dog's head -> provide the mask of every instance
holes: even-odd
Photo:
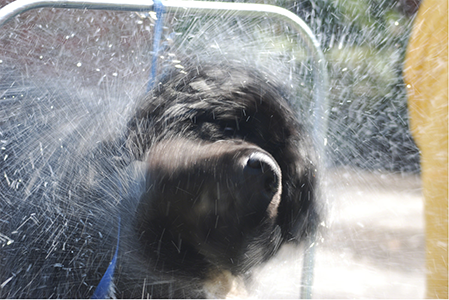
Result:
[[[281,93],[282,89],[266,74],[252,69],[225,65],[201,65],[194,67],[187,64],[184,68],[171,73],[145,97],[129,126],[127,145],[136,159],[144,161],[146,170],[146,186],[137,209],[135,228],[148,256],[155,255],[160,268],[175,270],[185,269],[187,256],[195,261],[189,269],[194,270],[193,274],[200,276],[203,269],[218,268],[227,269],[234,273],[243,271],[272,255],[282,242],[290,240],[300,240],[316,220],[314,192],[316,170],[313,148],[310,139]]]

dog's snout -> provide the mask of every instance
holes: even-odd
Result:
[[[177,212],[184,217],[179,222],[197,223],[197,218],[188,218],[193,214],[184,214],[185,211],[194,212],[206,219],[210,218],[214,220],[212,226],[227,226],[232,223],[237,213],[240,222],[245,222],[247,228],[252,228],[268,218],[273,221],[277,213],[281,197],[282,189],[281,169],[271,154],[254,145],[229,142],[222,142],[192,145],[190,141],[180,140],[173,140],[159,145],[153,148],[147,159],[146,188],[151,197],[151,205],[158,203],[153,199],[171,199],[171,204],[176,202]],[[220,222],[215,225],[216,215],[220,216]],[[171,208],[166,210],[171,214],[175,214],[175,210]],[[181,151],[186,148],[196,149],[190,152]],[[177,214],[172,217],[177,218]]]

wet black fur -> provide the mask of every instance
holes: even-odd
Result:
[[[119,215],[121,230],[118,263],[114,278],[116,297],[149,297],[158,298],[205,297],[204,282],[225,270],[237,276],[249,277],[252,268],[273,256],[283,243],[302,240],[318,220],[315,200],[316,172],[314,151],[309,137],[281,92],[282,88],[268,75],[250,68],[215,64],[194,64],[186,62],[183,69],[174,69],[149,93],[138,102],[122,136],[112,141],[101,143],[86,154],[69,143],[64,151],[44,163],[56,167],[66,155],[79,155],[79,163],[60,173],[47,170],[39,176],[46,176],[51,187],[41,185],[32,191],[4,192],[10,198],[2,203],[1,233],[14,239],[13,243],[1,247],[0,284],[5,283],[0,290],[1,297],[60,298],[90,297],[109,264],[115,249]],[[253,191],[247,189],[235,171],[235,159],[254,151],[268,153],[278,164],[282,172],[282,191],[280,203],[275,213],[269,214],[265,205],[246,206],[233,200],[252,196]],[[25,187],[34,177],[24,168],[19,171]],[[14,197],[26,198],[27,202],[14,203]],[[5,139],[14,138],[4,129]],[[10,188],[2,180],[2,189]],[[20,158],[11,150],[10,157]],[[10,127],[9,121],[3,123],[4,128]],[[97,164],[87,166],[93,158]]]

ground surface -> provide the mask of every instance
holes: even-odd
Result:
[[[320,237],[321,242],[316,248],[313,291],[313,298],[423,298],[425,290],[423,201],[419,176],[407,174],[393,174],[346,169],[333,169],[326,174],[324,182],[325,201],[329,206],[326,222],[327,229]],[[300,250],[293,247],[284,247],[278,257],[263,268],[257,277],[255,285],[250,296],[268,298],[298,298],[301,280],[302,260]]]

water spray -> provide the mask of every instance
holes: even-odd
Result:
[[[312,63],[311,67],[313,75],[313,133],[315,145],[319,155],[320,163],[323,167],[326,163],[325,147],[327,143],[327,126],[329,109],[328,99],[329,83],[326,62],[319,43],[311,30],[303,20],[293,13],[285,9],[273,5],[241,3],[230,3],[199,1],[180,1],[174,0],[166,1],[134,0],[123,2],[119,0],[17,0],[7,5],[0,10],[0,27],[17,15],[29,10],[46,7],[70,9],[83,9],[129,11],[142,12],[155,11],[158,15],[158,22],[155,28],[152,70],[150,76],[149,89],[154,81],[156,72],[158,47],[163,19],[163,14],[168,13],[180,14],[188,11],[195,14],[211,16],[226,13],[231,13],[235,16],[255,18],[268,18],[285,23],[296,32],[298,48],[304,45]],[[301,289],[300,294],[302,298],[312,298],[314,254],[316,230],[310,234],[306,244],[303,262]]]

